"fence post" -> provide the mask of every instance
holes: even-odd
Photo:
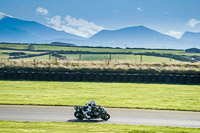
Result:
[[[49,53],[49,60],[51,60],[51,53]]]
[[[79,60],[81,60],[81,54],[79,54]]]

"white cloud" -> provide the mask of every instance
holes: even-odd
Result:
[[[144,10],[140,7],[135,8],[139,11],[140,11]]]
[[[6,13],[0,12],[0,20],[1,20],[6,17],[8,17],[15,18],[13,16],[5,14]]]
[[[36,13],[43,15],[47,15],[48,14],[48,10],[44,8],[40,7],[39,7],[36,9]]]
[[[163,33],[171,36],[172,36],[178,39],[184,34],[181,32],[176,31],[172,30],[167,31],[169,32]]]
[[[62,20],[61,16],[55,16],[49,19],[47,19],[49,24],[50,24],[49,26],[55,29],[60,31],[64,31],[72,34],[78,35],[84,37],[89,37],[102,30],[103,28],[104,30],[104,27],[96,25],[96,24],[92,22],[88,22],[88,21],[81,18],[80,19],[74,18],[68,15]]]
[[[190,19],[188,23],[189,26],[194,27],[196,26],[194,25],[200,24],[200,20],[192,19]]]
[[[55,29],[60,31],[61,29],[62,31],[61,25],[63,24],[60,24],[64,22],[61,21],[61,16],[55,16],[51,18],[49,18],[51,19],[47,18],[49,24],[51,24],[51,27]]]

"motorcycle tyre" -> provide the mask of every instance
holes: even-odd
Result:
[[[106,114],[102,117],[100,118],[106,121],[109,119],[110,119],[110,115],[108,114]]]
[[[77,119],[83,120],[83,117],[77,117],[81,115],[77,115],[81,113],[78,112],[75,112],[74,115]]]

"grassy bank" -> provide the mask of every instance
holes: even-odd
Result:
[[[80,123],[74,123],[54,122],[23,122],[5,121],[0,121],[0,132],[7,133],[14,133],[12,132],[19,133],[27,132],[30,133],[35,133],[35,132],[39,133],[43,132],[50,133],[64,133],[68,132],[71,133],[75,132],[79,133],[79,132],[83,133],[94,132],[102,132],[117,133],[121,132],[126,133],[167,133],[193,133],[199,133],[200,129],[190,128],[169,127],[153,126],[142,126],[126,125],[106,124],[100,124]]]
[[[2,69],[15,70],[36,70],[57,71],[79,71],[88,72],[97,71],[118,72],[130,72],[151,73],[173,73],[188,74],[186,73],[195,74],[199,74],[200,72],[200,63],[155,63],[151,62],[147,63],[142,63],[131,61],[121,61],[117,60],[109,61],[89,61],[69,60],[63,60],[65,61],[59,60],[46,61],[30,60],[0,60],[0,68]],[[48,58],[48,56],[45,57]]]
[[[67,105],[71,106],[78,105],[82,105],[91,100],[95,100],[99,104],[103,106],[110,107],[138,108],[155,109],[181,110],[200,111],[200,85],[179,85],[157,84],[153,84],[119,83],[98,83],[76,82],[49,82],[27,81],[0,81],[0,104],[16,104],[39,105]]]

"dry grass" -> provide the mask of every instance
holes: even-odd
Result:
[[[161,72],[166,73],[164,72],[181,73],[200,73],[200,63],[152,63],[140,63],[132,61],[125,61],[117,60],[107,61],[109,60],[101,61],[92,61],[72,60],[52,60],[48,61],[30,60],[0,60],[0,68],[13,69],[31,69],[48,70],[67,71],[71,70],[78,71],[106,71],[127,72],[147,72],[152,73]]]

